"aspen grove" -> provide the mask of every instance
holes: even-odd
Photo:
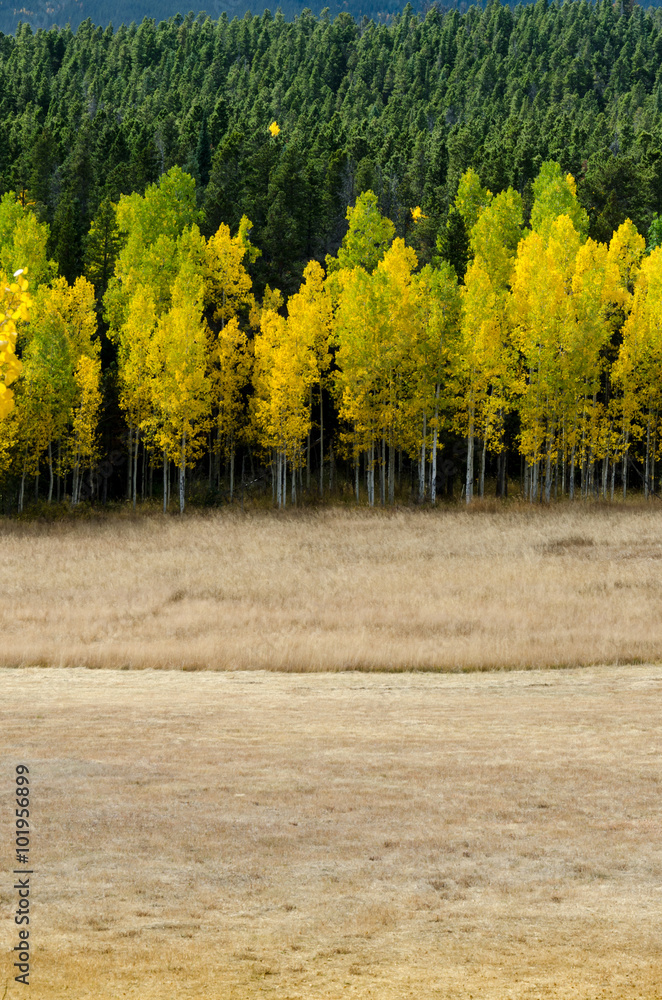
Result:
[[[373,506],[409,499],[435,504],[442,488],[450,495],[455,471],[462,477],[460,496],[467,503],[490,490],[505,497],[510,477],[529,501],[627,495],[628,479],[648,497],[655,490],[662,406],[662,246],[650,249],[629,219],[604,244],[587,237],[588,218],[578,201],[574,179],[552,161],[543,164],[535,181],[528,223],[520,194],[511,188],[493,195],[471,168],[461,176],[454,205],[468,239],[466,271],[460,275],[440,254],[423,267],[368,189],[347,210],[347,230],[336,256],[308,262],[300,289],[287,297],[269,285],[258,302],[250,272],[260,254],[245,216],[234,235],[224,222],[208,239],[201,233],[195,179],[175,166],[144,190],[107,203],[90,230],[87,274],[70,285],[47,254],[48,229],[23,199],[9,192],[0,200],[0,266],[9,279],[3,280],[0,406],[0,471],[5,509],[23,511],[29,494],[42,502],[104,502],[121,474],[121,491],[132,504],[153,496],[183,511],[188,492],[231,502],[256,489],[282,507],[313,497],[340,496]],[[414,229],[425,217],[417,205],[410,210]],[[95,286],[105,285],[100,307],[95,306]],[[103,432],[122,421],[123,433]]]

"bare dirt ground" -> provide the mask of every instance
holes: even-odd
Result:
[[[315,512],[195,515],[185,519],[154,517],[45,525],[0,521],[4,571],[0,583],[0,665],[32,665],[217,669],[343,670],[476,669],[662,660],[662,503],[620,505],[560,505],[547,510],[528,505],[467,511],[460,508],[387,512],[328,509]]]
[[[11,868],[13,767],[20,761],[30,766],[33,803],[33,997],[39,1000],[119,1000],[334,998],[493,1000],[654,998],[662,996],[661,665],[463,674],[96,671],[80,669],[5,669],[0,672],[0,858],[0,993],[12,1000],[28,993],[12,980],[8,952],[15,938]]]

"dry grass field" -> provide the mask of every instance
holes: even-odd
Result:
[[[0,522],[4,566],[0,612],[0,665],[48,665],[139,668],[329,670],[356,669],[478,669],[653,661],[662,659],[662,503],[623,506],[565,505],[546,510],[526,505],[501,509],[376,512],[332,510],[309,513],[210,514],[184,518],[123,518],[53,525]]]
[[[15,936],[10,856],[13,768],[27,761],[32,779],[34,892],[31,929],[34,954],[30,995],[37,1000],[215,1000],[371,998],[375,1000],[493,1000],[659,998],[662,994],[662,815],[661,722],[662,666],[618,667],[460,674],[420,673],[132,672],[26,668],[0,670],[0,859],[0,996],[13,1000],[29,992],[11,980],[8,953]],[[529,578],[534,589],[542,568],[528,526]],[[281,558],[287,553],[288,524],[280,527]],[[92,592],[101,579],[92,561],[89,579]],[[37,584],[55,586],[57,570]],[[130,529],[120,557],[126,560]]]

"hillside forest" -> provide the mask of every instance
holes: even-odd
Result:
[[[513,10],[499,4],[416,17],[409,7],[389,25],[315,17],[178,18],[104,30],[92,26],[0,37],[0,268],[3,272],[0,487],[5,513],[37,505],[157,498],[168,508],[262,496],[281,506],[331,495],[368,505],[506,493],[511,485],[530,500],[655,493],[659,441],[662,292],[660,17],[658,10],[540,2]]]

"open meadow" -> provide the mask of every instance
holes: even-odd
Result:
[[[561,505],[546,509],[524,504],[497,508],[377,511],[330,509],[315,511],[198,514],[183,518],[127,517],[49,524],[2,521],[0,528],[4,566],[0,612],[0,666],[42,665],[138,668],[324,670],[488,669],[654,661],[662,659],[662,503],[617,505]]]
[[[564,670],[450,674],[107,671],[26,668],[0,670],[0,758],[4,762],[0,802],[1,877],[0,890],[1,989],[7,1000],[26,996],[25,986],[12,982],[8,956],[15,939],[10,855],[13,769],[20,761],[30,766],[33,829],[31,938],[34,948],[30,993],[39,1000],[231,1000],[357,997],[376,1000],[656,999],[662,995],[661,666],[614,666]]]

